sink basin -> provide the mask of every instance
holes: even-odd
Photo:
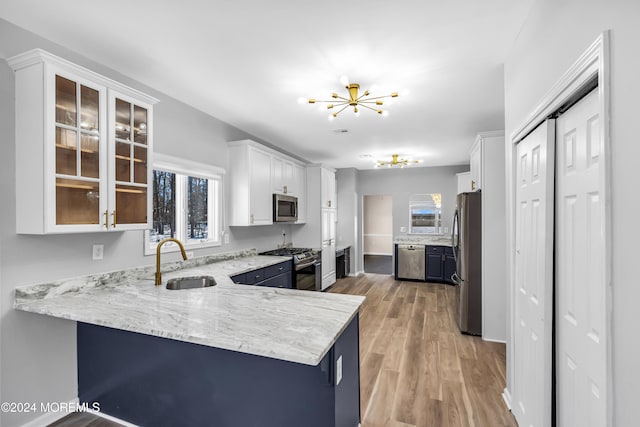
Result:
[[[171,279],[167,281],[166,288],[172,290],[192,289],[197,288],[201,288],[208,287],[217,285],[215,279],[211,276],[194,276],[192,277],[183,277]]]

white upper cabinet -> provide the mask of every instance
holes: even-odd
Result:
[[[306,180],[307,176],[305,167],[297,164],[293,164],[293,173],[292,194],[298,198],[298,219],[297,223],[305,223],[307,218],[307,189]]]
[[[471,186],[470,191],[474,192],[480,190],[482,186],[482,167],[481,144],[481,140],[477,139],[472,147],[470,154],[470,172]]]
[[[271,161],[271,174],[272,192],[280,194],[286,194],[285,163],[284,159],[279,157],[273,156],[270,161]]]
[[[337,209],[337,192],[335,172],[332,170],[325,168],[321,168],[321,208],[328,208]]]
[[[471,177],[470,172],[464,172],[460,173],[457,173],[457,194],[463,193],[466,192],[471,192]]]
[[[13,57],[8,60],[15,73],[16,155],[16,233],[35,234],[113,231],[150,228],[152,220],[150,177],[150,168],[152,149],[152,106],[158,100],[40,49],[36,49]]]
[[[277,155],[271,155],[271,178],[273,190],[274,193],[296,196],[302,188],[296,180],[295,170],[296,166],[293,162]]]
[[[271,157],[270,153],[262,150],[253,145],[248,144],[244,141],[230,143],[229,152],[230,160],[229,165],[231,209],[230,226],[267,225],[273,223],[271,173]]]
[[[285,194],[298,197],[298,223],[304,222],[306,209],[304,203],[306,192],[306,176],[304,166],[296,162],[292,159],[269,148],[250,140],[229,142],[230,197],[231,207],[230,226],[268,225],[273,223],[273,194]]]

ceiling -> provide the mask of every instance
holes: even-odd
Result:
[[[337,167],[372,168],[375,160],[389,160],[392,154],[423,160],[422,166],[468,164],[468,152],[477,132],[504,129],[503,63],[534,0],[458,0],[454,1],[410,0],[328,0],[309,2],[286,0],[180,0],[125,0],[91,1],[3,0],[0,4],[1,17],[195,107],[310,162]],[[339,79],[345,75],[364,89],[378,87],[372,96],[399,91],[385,118],[367,109],[357,117],[347,109],[331,122],[326,107],[297,103],[300,96],[328,100],[332,91],[347,95]]]

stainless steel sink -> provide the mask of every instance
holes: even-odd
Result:
[[[172,290],[192,289],[197,288],[201,288],[208,287],[217,285],[215,279],[211,276],[194,276],[192,277],[183,277],[171,279],[167,281],[166,288]]]

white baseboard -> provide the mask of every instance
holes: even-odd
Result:
[[[61,411],[56,412],[51,412],[45,413],[35,419],[24,424],[20,427],[45,427],[67,416],[71,412]],[[139,427],[139,426],[98,411],[86,410],[96,416],[118,423],[126,427]],[[76,398],[66,404],[71,407],[77,407],[80,399]]]
[[[507,390],[506,386],[502,394],[502,397],[509,411],[511,411],[511,404],[512,398],[508,389]]]
[[[121,424],[126,427],[139,427],[139,426],[128,422],[117,418],[110,415],[99,412],[91,412],[95,415],[108,420]]]
[[[493,342],[497,343],[506,344],[506,341],[504,340],[500,340],[487,337],[483,337],[485,336],[482,337],[483,341]]]

